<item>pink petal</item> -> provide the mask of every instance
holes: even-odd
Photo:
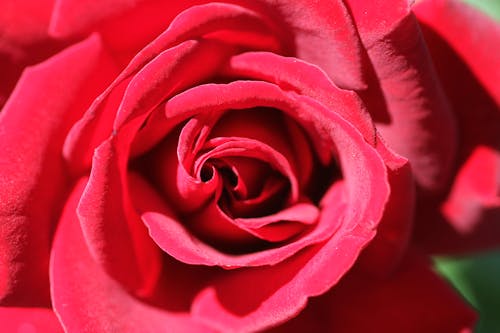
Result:
[[[54,57],[25,71],[17,87],[0,115],[0,148],[2,152],[0,156],[0,250],[2,254],[0,262],[0,297],[7,297],[5,301],[14,304],[46,304],[48,300],[48,291],[47,268],[52,225],[54,220],[58,215],[63,194],[66,190],[68,177],[60,153],[64,137],[72,123],[81,115],[95,94],[109,80],[108,71],[104,70],[109,62],[98,38],[91,36]]]
[[[147,158],[143,172],[149,176],[157,189],[163,194],[166,201],[175,208],[178,213],[185,213],[194,211],[200,208],[213,198],[216,189],[220,187],[220,181],[219,177],[215,177],[209,181],[203,182],[199,174],[184,166],[186,153],[192,160],[194,152],[192,146],[184,137],[189,130],[190,125],[194,121],[190,121],[183,129],[181,133],[174,131],[156,147]]]
[[[483,146],[478,146],[458,171],[455,181],[447,197],[442,201],[431,202],[422,200],[418,209],[420,214],[417,225],[416,238],[427,250],[433,253],[450,254],[464,253],[497,248],[500,242],[500,194],[499,190],[500,176],[500,156],[498,152]]]
[[[75,124],[68,136],[64,149],[64,155],[74,169],[81,170],[89,167],[94,149],[112,133],[113,129],[118,130],[133,119],[136,132],[154,107],[171,94],[177,90],[196,83],[212,74],[223,57],[224,52],[214,44],[189,41],[162,52],[147,64],[133,63],[119,75],[106,91],[97,98],[81,120]],[[206,56],[208,60],[203,68],[194,66],[198,63],[197,58]],[[140,53],[136,62],[145,61]],[[135,66],[144,66],[136,69]],[[176,81],[175,77],[180,77]]]
[[[500,152],[484,147],[478,147],[471,154],[469,158],[461,167],[458,173],[448,198],[442,207],[443,214],[457,230],[463,234],[471,233],[479,222],[488,223],[495,223],[500,224]]]
[[[131,205],[128,188],[126,182],[126,168],[123,164],[125,147],[121,146],[118,137],[113,137],[101,145],[95,152],[90,177],[78,206],[77,211],[85,241],[94,260],[104,267],[108,273],[122,283],[132,291],[140,295],[148,295],[157,281],[161,267],[160,255],[159,250],[149,236],[145,227]]]
[[[71,332],[160,332],[166,329],[178,332],[190,332],[197,331],[210,332],[210,330],[192,321],[187,312],[170,312],[164,309],[155,307],[144,302],[129,294],[124,287],[108,275],[98,263],[93,260],[78,222],[78,218],[75,213],[81,196],[84,190],[85,182],[81,180],[75,188],[69,198],[65,207],[53,245],[50,266],[50,273],[52,289],[51,294],[54,308],[66,331]]]
[[[287,58],[268,52],[246,52],[232,57],[224,71],[225,74],[230,76],[241,77],[274,83],[284,89],[292,89],[300,94],[308,96],[318,101],[338,113],[357,127],[363,134],[368,142],[373,142],[374,138],[374,126],[359,97],[353,92],[345,90],[341,90],[335,86],[320,68],[315,67],[308,63],[296,58]],[[347,106],[340,109],[339,105]]]
[[[20,308],[12,307],[2,307],[0,310],[0,321],[2,324],[2,330],[5,332],[16,332],[20,333],[39,332],[43,332],[60,333],[64,332],[62,327],[52,309],[44,308],[32,308],[24,307]]]

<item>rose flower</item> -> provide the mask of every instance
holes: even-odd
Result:
[[[0,6],[1,103],[0,128],[0,319],[6,332],[470,332],[477,315],[432,269],[429,254],[485,249],[498,244],[500,200],[500,89],[500,57],[487,49],[500,41],[500,25],[458,1],[308,1],[159,1],[45,1],[3,2]]]

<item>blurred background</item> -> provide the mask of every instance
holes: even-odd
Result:
[[[491,333],[500,332],[500,250],[497,251],[473,255],[466,257],[439,257],[435,258],[436,270],[451,282],[454,286],[472,306],[476,308],[480,315],[480,319],[477,327],[475,333]],[[462,0],[482,10],[499,22],[500,22],[500,0]],[[500,52],[500,45],[492,48],[492,52]]]

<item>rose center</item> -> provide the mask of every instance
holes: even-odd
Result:
[[[211,244],[236,252],[235,243],[240,247],[250,244],[283,242],[308,230],[315,224],[319,214],[318,201],[335,177],[339,177],[334,165],[322,165],[305,132],[295,121],[281,111],[270,108],[254,108],[242,110],[227,110],[223,112],[197,115],[183,122],[167,135],[155,148],[138,160],[137,167],[155,186],[164,197],[166,202],[178,215],[179,220],[196,235]]]

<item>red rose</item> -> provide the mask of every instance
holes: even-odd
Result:
[[[434,273],[426,256],[435,251],[459,251],[498,245],[500,145],[500,92],[494,83],[500,58],[483,47],[500,39],[500,27],[464,5],[455,1],[420,2],[411,9],[406,1],[240,1],[223,2],[107,1],[97,3],[64,0],[40,5],[43,10],[29,12],[30,3],[0,18],[1,37],[0,52],[9,71],[0,90],[8,99],[0,115],[0,300],[0,317],[8,331],[27,330],[81,332],[187,332],[308,331],[457,332],[473,328],[475,313]],[[34,16],[29,30],[20,20]]]

